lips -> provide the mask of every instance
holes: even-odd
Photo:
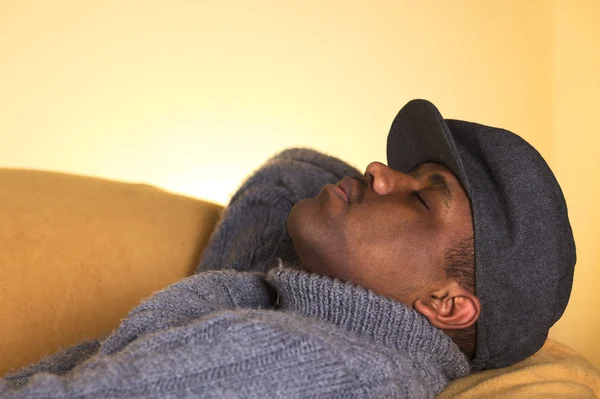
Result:
[[[343,179],[342,179],[337,185],[343,192],[345,196],[348,203],[350,203],[352,198],[352,195],[354,191],[355,181],[351,177],[347,177]]]
[[[349,200],[346,194],[343,189],[342,189],[338,186],[334,186],[334,189],[337,194],[347,203],[349,203]]]

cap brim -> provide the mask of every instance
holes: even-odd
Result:
[[[471,187],[466,176],[456,145],[449,128],[439,111],[432,103],[426,100],[418,99],[409,102],[399,111],[392,124],[387,140],[387,156],[388,164],[391,168],[407,173],[424,162],[438,162],[449,168],[457,177],[471,199]]]

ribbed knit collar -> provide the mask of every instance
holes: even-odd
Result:
[[[379,295],[369,290],[351,283],[295,269],[280,266],[272,269],[269,273],[267,279],[278,291],[280,309],[326,321],[350,331],[372,343],[397,350],[417,361],[433,362],[448,379],[454,379],[467,375],[471,368],[466,358],[449,336],[431,325],[425,317],[397,301]]]

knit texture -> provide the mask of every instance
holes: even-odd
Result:
[[[39,373],[46,372],[61,375],[65,374],[78,364],[84,361],[98,352],[101,345],[101,340],[84,341],[77,345],[59,351],[50,356],[47,356],[37,363],[34,363],[15,372],[8,373],[5,378],[10,386],[16,388],[21,386],[27,382],[32,375]]]
[[[6,398],[167,397],[276,397],[375,397],[432,398],[441,391],[449,380],[468,374],[469,363],[450,338],[430,325],[425,318],[398,302],[379,296],[364,288],[325,277],[287,268],[271,270],[267,278],[258,273],[227,271],[205,272],[181,281],[157,294],[131,312],[120,328],[105,341],[99,352],[62,375],[41,372],[33,375],[26,383],[11,384],[10,380],[0,382],[0,394]],[[280,308],[275,309],[278,297]]]
[[[344,177],[362,175],[359,170],[337,158],[306,148],[292,148],[280,152],[269,159],[245,181],[231,199],[204,252],[196,271],[230,269],[245,271],[266,271],[276,265],[275,258],[280,258],[288,262],[297,262],[297,256],[286,228],[287,217],[294,204],[304,199],[317,196],[324,185],[336,183]]]
[[[310,318],[324,320],[364,338],[367,342],[389,350],[396,356],[400,353],[410,358],[411,368],[419,371],[420,377],[438,393],[451,380],[467,375],[469,367],[465,363],[465,356],[447,335],[430,324],[426,318],[419,313],[394,300],[376,294],[372,291],[346,282],[297,270],[280,268],[269,272],[268,279],[280,294],[280,309]]]

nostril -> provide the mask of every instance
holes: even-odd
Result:
[[[367,182],[371,188],[374,192],[380,195],[384,195],[388,193],[391,189],[391,184],[392,182],[390,178],[392,177],[389,172],[388,167],[380,162],[371,162],[367,167],[365,173],[365,178]]]

